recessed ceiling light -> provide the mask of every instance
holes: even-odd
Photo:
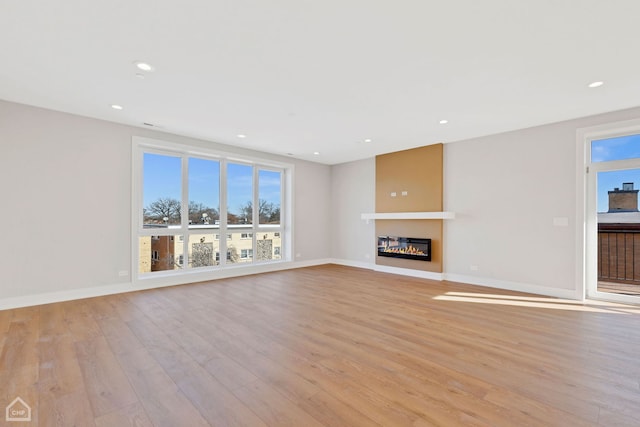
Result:
[[[365,139],[364,141],[365,143],[369,143],[373,141],[370,139]]]
[[[123,110],[123,107],[122,106],[117,104],[113,104],[112,106],[111,104],[111,108],[112,108],[116,110]]]
[[[605,83],[602,81],[594,81],[587,86],[590,88],[596,88],[601,86]]]
[[[134,62],[134,63],[137,68],[143,71],[150,72],[156,71],[155,70],[155,68],[151,65],[145,62],[141,61],[139,61]]]
[[[246,138],[246,135],[244,134],[238,134],[237,137],[240,138]]]
[[[444,119],[442,120],[441,121],[440,119],[439,124],[447,124],[448,122],[448,120]]]
[[[313,153],[313,154],[317,156],[318,155],[320,155],[320,152],[316,151]]]

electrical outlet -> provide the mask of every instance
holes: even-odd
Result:
[[[403,196],[407,196],[408,195],[408,191],[402,191],[401,195]]]
[[[390,195],[392,197],[396,197],[397,195],[397,193],[395,192],[391,192]]]

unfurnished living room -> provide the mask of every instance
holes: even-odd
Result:
[[[640,65],[639,1],[355,1],[149,1],[0,1],[0,169],[3,235],[0,261],[0,425],[15,426],[640,426]]]

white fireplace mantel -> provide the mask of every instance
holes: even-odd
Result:
[[[455,219],[455,212],[397,212],[395,213],[361,213],[361,219],[366,221],[373,220],[384,220],[407,219]]]

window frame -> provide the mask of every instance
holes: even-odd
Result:
[[[288,262],[292,261],[292,243],[293,239],[291,214],[292,208],[292,185],[293,165],[260,158],[253,158],[232,153],[141,137],[133,137],[132,173],[133,177],[132,194],[132,277],[134,283],[142,280],[197,273],[209,273],[234,268],[246,269],[256,265]],[[144,153],[179,157],[181,161],[181,222],[179,226],[170,225],[165,228],[144,228],[143,197],[144,184],[143,179]],[[191,235],[201,235],[205,231],[213,236],[215,242],[219,242],[218,253],[229,253],[229,235],[233,233],[244,233],[251,234],[251,252],[256,254],[256,235],[261,232],[280,233],[282,246],[280,258],[267,260],[236,263],[228,261],[229,257],[220,257],[217,266],[214,253],[214,265],[203,267],[190,267],[189,244]],[[188,206],[189,202],[189,187],[188,164],[191,157],[220,162],[219,224],[212,223],[205,226],[189,226]],[[251,224],[227,224],[227,163],[244,164],[252,166],[253,180],[253,219]],[[146,236],[180,236],[175,241],[176,245],[181,244],[183,260],[182,269],[147,272],[140,272],[140,240]],[[280,225],[260,224],[258,213],[259,205],[259,170],[265,170],[279,172],[281,180],[280,191]],[[215,234],[228,238],[215,240]]]

